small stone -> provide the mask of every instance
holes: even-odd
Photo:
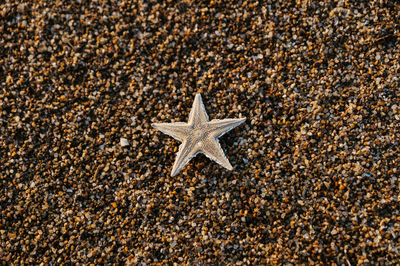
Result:
[[[129,144],[128,140],[124,138],[120,138],[120,145],[123,147],[129,146]]]

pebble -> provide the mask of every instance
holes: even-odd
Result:
[[[122,147],[129,146],[129,144],[128,140],[124,138],[120,138],[120,144]]]

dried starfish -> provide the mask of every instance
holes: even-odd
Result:
[[[210,122],[207,114],[200,94],[197,93],[190,113],[188,122],[164,123],[152,124],[153,127],[170,136],[182,142],[179,149],[175,162],[172,169],[171,176],[175,176],[189,161],[199,153],[202,153],[222,166],[232,171],[232,166],[226,157],[218,141],[218,138],[239,125],[244,122],[246,118],[230,119],[225,119],[221,120],[215,119]]]

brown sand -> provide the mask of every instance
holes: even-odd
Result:
[[[23,1],[14,1],[0,3],[0,259],[2,263],[28,264],[99,263],[257,264],[286,263],[356,264],[399,263],[400,206],[399,202],[400,144],[399,36],[400,32],[400,2],[392,0],[370,1],[218,1],[203,2],[183,1]],[[152,122],[187,121],[194,94],[201,91],[210,119],[247,116],[246,124],[235,129],[219,140],[235,170],[230,172],[203,156],[197,156],[173,179],[169,175],[179,143],[152,128]],[[121,137],[129,141],[129,146],[121,147]]]

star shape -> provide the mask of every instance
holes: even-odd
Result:
[[[222,166],[229,170],[233,170],[232,166],[226,157],[218,141],[218,138],[244,122],[246,118],[228,119],[219,120],[218,118],[210,121],[207,114],[200,94],[196,94],[189,116],[189,121],[186,123],[182,122],[170,123],[164,123],[152,124],[153,127],[181,142],[172,170],[171,175],[173,177],[194,157],[198,154],[202,153]]]

